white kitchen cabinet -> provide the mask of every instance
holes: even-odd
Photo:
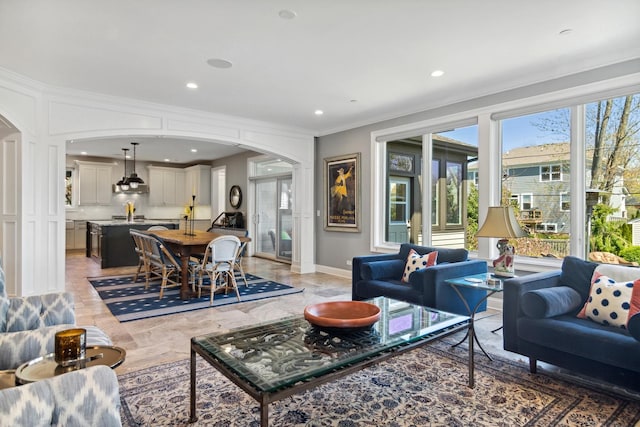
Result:
[[[110,205],[112,196],[112,165],[110,164],[87,162],[77,161],[79,174],[78,176],[79,196],[78,205]]]
[[[65,249],[74,249],[74,221],[71,220],[67,220],[65,226],[65,238],[66,236],[65,245]]]
[[[75,220],[74,223],[74,249],[81,249],[86,250],[86,243],[87,225],[86,221],[82,220]]]
[[[149,204],[153,206],[181,206],[186,204],[185,189],[185,174],[184,170],[175,168],[169,168],[153,166],[148,166],[149,174]]]
[[[211,199],[211,165],[196,165],[184,169],[185,173],[185,193],[187,196],[187,203],[191,203],[191,196],[196,195],[196,205],[210,205]]]

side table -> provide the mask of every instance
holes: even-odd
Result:
[[[478,308],[493,294],[503,291],[503,283],[500,279],[494,284],[489,284],[488,279],[498,279],[490,273],[485,273],[444,280],[446,283],[451,286],[463,303],[469,314],[470,320],[468,331],[464,338],[452,347],[458,346],[468,338],[469,356],[469,370],[473,373],[474,365],[474,340],[488,359],[493,360],[489,354],[485,351],[480,342],[475,331],[474,323]],[[459,289],[462,288],[470,288],[487,291],[487,294],[472,308],[471,308]],[[470,374],[470,387],[473,387],[473,374]]]
[[[20,365],[15,371],[15,384],[20,385],[29,383],[48,378],[75,370],[97,365],[105,365],[114,368],[118,367],[124,362],[126,355],[126,351],[120,347],[108,346],[92,346],[86,348],[86,360],[72,365],[63,367],[57,364],[53,353],[42,356]]]

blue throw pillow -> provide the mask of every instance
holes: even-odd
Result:
[[[392,260],[374,261],[363,264],[361,270],[361,276],[363,280],[380,280],[389,279],[398,280],[402,273],[406,263],[400,259],[394,259]]]
[[[526,316],[533,318],[545,318],[552,317],[568,313],[577,310],[584,302],[579,293],[573,288],[566,286],[559,286],[557,287],[547,288],[526,292],[522,298],[522,309]]]

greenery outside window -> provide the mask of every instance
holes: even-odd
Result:
[[[72,168],[67,168],[65,175],[65,208],[72,208],[76,206],[75,199],[74,184],[74,180],[75,170]]]

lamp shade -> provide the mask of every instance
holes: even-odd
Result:
[[[476,234],[476,237],[488,237],[506,239],[524,237],[527,235],[522,229],[516,219],[512,206],[505,207],[499,206],[497,207],[489,207],[488,213],[484,223],[480,228]]]

